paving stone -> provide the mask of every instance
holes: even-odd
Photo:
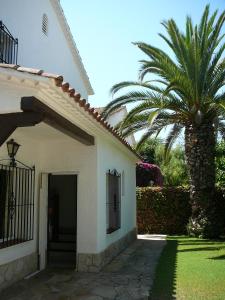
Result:
[[[4,281],[4,275],[0,274],[0,286]]]
[[[11,281],[13,277],[14,273],[12,268],[10,268],[12,267],[8,268],[5,274],[5,280],[7,281]]]
[[[71,298],[71,300],[101,300],[105,299],[99,296],[96,296],[90,295],[88,296],[80,296],[82,297]]]
[[[116,292],[115,288],[113,286],[109,286],[103,285],[105,286],[100,286],[95,288],[95,289],[92,290],[92,293],[99,296],[104,297],[111,299],[114,299],[117,293]]]
[[[98,273],[76,272],[72,270],[56,269],[47,269],[39,273],[38,275],[27,280],[23,280],[0,293],[0,300],[147,300],[149,295],[149,291],[152,285],[156,264],[162,250],[166,243],[161,236],[149,236],[142,236],[142,239],[137,240],[121,253],[110,263],[106,266]],[[98,259],[96,257],[95,265],[97,268]],[[8,277],[11,278],[11,271],[9,271]],[[89,263],[93,257],[88,257]],[[18,264],[17,269],[22,268]],[[81,255],[80,260],[84,259]],[[109,250],[115,251],[113,248]]]
[[[58,297],[58,300],[70,300],[71,298],[71,297],[66,295],[62,295]]]

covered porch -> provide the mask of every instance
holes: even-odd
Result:
[[[77,264],[79,253],[96,253],[97,241],[96,233],[97,221],[97,208],[96,201],[97,197],[96,184],[97,165],[96,158],[97,152],[93,136],[89,134],[78,126],[72,123],[35,98],[21,98],[21,112],[0,114],[1,132],[0,164],[1,179],[1,186],[5,184],[1,191],[1,212],[4,221],[1,225],[0,258],[0,273],[5,279],[1,284],[1,289],[28,274],[43,269],[50,264],[58,266],[61,262],[74,270],[78,268]],[[16,165],[12,165],[8,159],[7,142],[10,138],[16,141],[20,146],[16,155]],[[9,273],[14,275],[10,280],[6,279],[6,265]],[[91,209],[92,214],[88,214]]]
[[[138,159],[137,154],[121,136],[72,88],[64,81],[62,76],[46,73],[41,70],[29,69],[12,65],[0,65],[0,123],[2,131],[0,137],[0,160],[8,157],[6,142],[11,138],[21,145],[16,155],[16,159],[26,165],[29,170],[35,165],[35,174],[32,187],[34,192],[32,200],[34,213],[31,218],[27,218],[26,231],[32,233],[28,239],[20,239],[15,235],[16,231],[5,230],[6,234],[6,244],[0,250],[0,278],[4,278],[0,288],[3,289],[28,274],[46,268],[51,250],[55,250],[54,257],[58,261],[63,257],[55,252],[62,250],[66,253],[70,251],[72,256],[72,266],[73,270],[92,272],[98,272],[118,254],[136,239],[136,219],[135,164]],[[17,218],[12,217],[12,228],[17,228]],[[69,222],[65,215],[73,215]],[[15,241],[14,245],[9,245],[9,240]],[[31,216],[27,212],[19,215]],[[67,192],[64,191],[67,184],[69,186]],[[65,240],[65,235],[69,236],[70,240]],[[73,242],[69,247],[67,242]],[[18,163],[17,169],[21,167]]]

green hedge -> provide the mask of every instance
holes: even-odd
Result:
[[[162,187],[164,188],[156,187],[144,187],[142,188],[137,188],[137,214],[138,232],[141,234],[147,233],[164,234],[185,234],[188,221],[191,215],[191,207],[189,199],[189,190],[181,187]],[[225,219],[225,199],[223,190],[218,190],[215,199],[219,207],[220,205],[220,218]]]
[[[177,234],[181,234],[186,233],[186,225],[191,214],[191,207],[189,203],[189,193],[188,189],[180,188],[169,188],[165,187],[161,188],[154,188],[149,187],[145,188],[137,188],[137,210],[138,232],[141,233],[154,233]]]

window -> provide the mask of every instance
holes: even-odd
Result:
[[[13,245],[25,242],[33,239],[34,219],[34,169],[14,167],[6,165],[0,165],[0,249]]]
[[[106,205],[107,211],[107,234],[109,234],[119,229],[121,224],[121,191],[120,193],[121,185],[121,175],[115,170],[110,171],[110,169],[107,174],[107,201]]]
[[[48,18],[46,14],[43,14],[42,21],[42,31],[47,37],[48,33]]]

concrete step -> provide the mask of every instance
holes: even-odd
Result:
[[[48,252],[48,263],[51,264],[71,264],[71,266],[75,266],[76,262],[76,252],[74,251],[55,251],[51,250],[49,251]]]
[[[76,238],[76,235],[75,234],[63,233],[64,234],[59,234],[58,237],[60,241],[70,242],[73,241],[75,242]]]

